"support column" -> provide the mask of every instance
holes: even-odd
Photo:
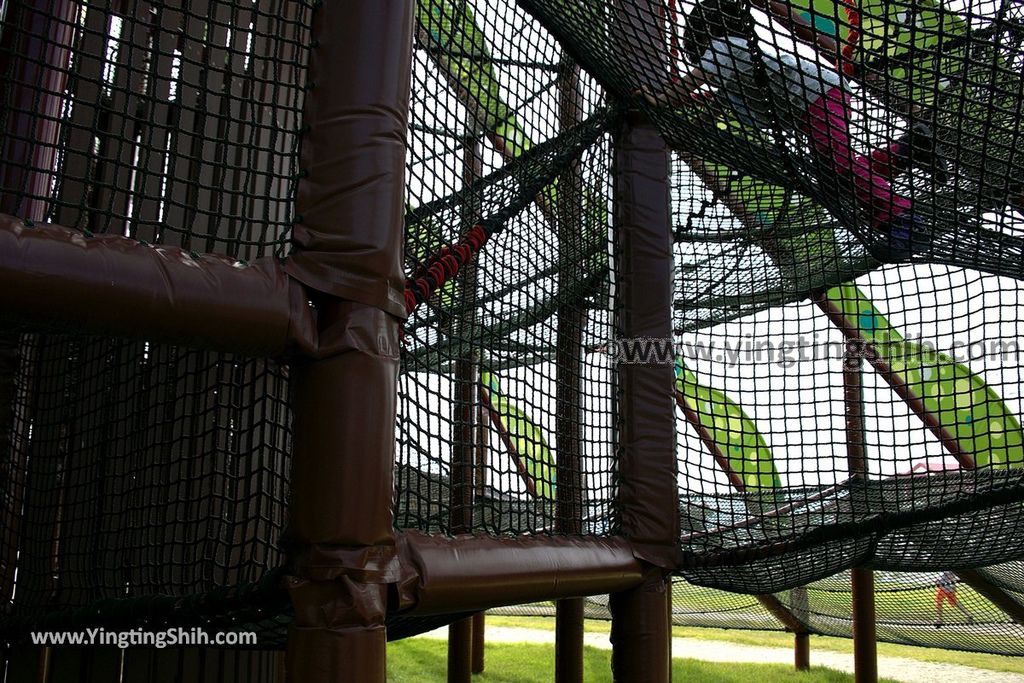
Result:
[[[5,83],[0,89],[0,161],[0,212],[31,221],[45,221],[56,163],[68,69],[76,19],[81,6],[72,0],[55,0],[44,6],[40,3],[13,0],[7,3],[0,24],[0,77]],[[0,487],[0,512],[7,521],[0,542],[0,600],[7,604],[14,596],[19,553],[23,543],[21,531],[24,519],[25,487],[28,463],[27,437],[30,415],[19,414],[17,376],[21,365],[31,368],[34,362],[30,345],[23,344],[19,334],[3,330],[0,334]],[[46,681],[53,649],[47,647],[0,654],[0,666],[34,668],[38,659],[37,679]]]
[[[611,596],[613,678],[617,682],[662,683],[671,680],[669,612],[671,592],[666,578],[679,559],[679,523],[672,341],[672,255],[670,157],[667,145],[650,123],[630,112],[626,125],[616,134],[613,171],[616,250],[614,278],[616,291],[615,332],[620,340],[654,339],[662,357],[637,364],[620,363],[616,371],[618,420],[617,447],[618,481],[617,514],[622,534],[632,542],[635,556],[646,563],[648,577],[640,587]],[[611,3],[611,38],[635,87],[646,86],[656,93],[662,91],[674,72],[664,31],[665,5],[659,0],[616,0]]]
[[[635,555],[647,564],[647,578],[640,587],[611,596],[613,654],[612,664],[614,679],[619,682],[660,683],[670,680],[670,632],[668,628],[669,588],[665,575],[677,564],[679,529],[671,314],[672,292],[672,251],[668,148],[654,127],[633,113],[615,138],[614,165],[614,197],[616,232],[616,333],[620,341],[648,339],[653,356],[629,363],[621,362],[616,367],[618,411],[618,515],[623,535],[632,542]]]
[[[810,650],[809,633],[805,631],[794,633],[794,664],[797,671],[808,671],[810,668]]]
[[[480,414],[479,391],[480,379],[479,354],[462,341],[458,360],[455,365],[453,413],[453,423],[456,427],[449,477],[449,495],[450,529],[452,534],[469,533],[472,528],[477,469],[475,464],[478,447],[475,419]],[[450,624],[448,638],[448,683],[468,683],[471,679],[473,655],[473,616]],[[475,322],[475,305],[477,282],[476,261],[463,268],[455,281],[456,293],[452,298],[458,313],[451,322],[454,338],[461,340],[472,334]],[[463,181],[467,187],[482,176],[482,149],[478,140],[466,141],[463,153]],[[468,230],[480,217],[480,209],[477,201],[469,201],[463,211],[463,231]]]
[[[571,301],[559,308],[557,316],[556,370],[558,380],[556,390],[556,439],[557,505],[556,526],[557,532],[576,535],[582,533],[583,500],[582,461],[581,358],[582,336],[587,316],[581,301]],[[559,252],[559,293],[572,288],[579,279],[580,249],[587,239],[582,219],[582,180],[579,161],[575,159],[559,178],[556,209]],[[583,667],[584,603],[582,598],[569,598],[556,603],[555,682],[560,683],[583,683]],[[564,131],[581,122],[583,104],[579,78],[579,66],[567,55],[563,53],[560,64],[559,91],[559,128]]]
[[[472,631],[472,674],[479,674],[483,672],[485,668],[485,612],[479,612],[472,617],[473,628]]]
[[[472,616],[454,622],[449,626],[448,647],[447,678],[448,683],[466,683],[472,679],[472,662],[473,658],[472,637]]]
[[[874,683],[878,680],[874,591],[874,579],[872,569],[855,568],[851,570],[854,655],[855,683]]]
[[[314,10],[300,161],[303,174],[299,183],[292,241],[295,252],[286,265],[287,273],[305,285],[318,310],[321,360],[292,363],[293,454],[287,528],[282,541],[289,567],[287,583],[295,611],[287,648],[288,681],[379,683],[385,682],[386,635],[385,628],[388,586],[399,578],[393,531],[393,478],[400,322],[404,315],[404,277],[402,271],[405,148],[410,84],[413,3],[408,0],[357,0],[318,3]]]
[[[855,678],[858,683],[875,683],[878,679],[873,570],[859,567],[851,570],[852,584],[852,608]],[[844,355],[843,378],[849,473],[853,478],[867,478],[867,469],[865,450],[862,378],[863,346],[853,341],[848,341]]]

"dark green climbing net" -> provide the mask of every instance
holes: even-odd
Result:
[[[1023,163],[1019,151],[1024,29],[1021,4],[792,0],[789,20],[764,4],[739,3],[756,123],[744,119],[713,84],[682,103],[660,101],[694,65],[680,50],[692,4],[601,0],[418,0],[407,171],[406,266],[408,274],[479,221],[493,232],[477,259],[423,303],[406,324],[396,439],[396,527],[438,533],[615,535],[615,286],[610,139],[627,109],[641,108],[676,151],[671,175],[674,247],[681,576],[703,587],[680,587],[674,613],[678,623],[775,628],[752,595],[774,594],[816,633],[849,633],[847,568],[864,562],[879,568],[881,638],[1019,654],[1017,626],[972,584],[960,590],[975,622],[937,630],[927,616],[932,573],[986,566],[984,584],[1019,604],[1024,451],[1020,356]],[[0,621],[7,639],[50,624],[164,625],[201,623],[256,627],[266,648],[280,647],[289,614],[277,580],[290,453],[287,367],[278,362],[137,342],[7,327],[0,345],[3,601]],[[0,169],[0,213],[243,258],[285,253],[292,217],[311,4],[294,0],[212,0],[186,3],[55,3],[48,13],[28,3],[9,3],[0,38],[0,147],[5,159],[31,143],[42,151]],[[852,154],[927,135],[887,178],[889,200],[913,208],[885,214],[858,195],[857,179],[819,149],[790,98],[778,96],[769,56],[781,52],[841,75]],[[848,346],[861,358],[861,436],[847,430],[843,369]],[[30,66],[53,68],[57,81],[25,79],[25,46],[41,44]],[[850,439],[862,442],[862,471],[850,471]],[[60,133],[47,143],[33,138],[44,123]],[[558,453],[572,453],[574,465],[556,474]],[[573,491],[569,507],[554,504],[559,487]],[[427,627],[393,622],[396,635]],[[808,111],[819,92],[803,92]]]

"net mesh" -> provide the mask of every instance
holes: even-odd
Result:
[[[677,623],[778,628],[753,595],[773,594],[817,633],[846,635],[849,628],[848,567],[868,562],[879,570],[881,638],[1015,654],[1017,632],[1002,609],[1021,599],[1019,505],[1024,495],[1019,350],[1022,164],[1018,144],[1022,84],[1022,8],[1014,2],[845,2],[629,3],[616,0],[417,0],[406,190],[406,273],[415,279],[436,256],[479,225],[488,238],[479,255],[416,308],[405,326],[397,436],[395,527],[435,533],[613,535],[617,533],[615,423],[616,311],[611,139],[626,108],[641,108],[675,149],[671,171],[679,512],[683,528],[675,616]],[[279,581],[291,438],[286,364],[149,343],[7,328],[0,337],[3,625],[5,637],[42,623],[205,624],[257,627],[267,648],[281,646],[289,614]],[[8,3],[0,40],[0,213],[237,258],[286,257],[297,177],[313,1],[78,2]],[[985,599],[973,584],[958,591],[975,625],[947,605],[948,628],[931,624],[933,572],[984,566]],[[394,621],[394,634],[411,634],[428,624]]]
[[[941,613],[937,606],[937,574],[878,571],[875,575],[876,635],[881,642],[1015,656],[1024,655],[1021,645],[1022,626],[957,576],[952,578],[954,600],[943,598]],[[674,626],[710,629],[736,629],[779,632],[785,628],[757,596],[726,592],[677,581],[672,586],[672,622]],[[811,635],[852,638],[852,591],[849,572],[842,572],[831,577],[771,595],[803,624]],[[1007,590],[1016,601],[1021,599],[1022,576],[1019,562],[993,566],[985,570],[985,578]],[[489,613],[507,616],[532,617],[554,617],[555,603],[546,602],[492,609]],[[611,620],[607,596],[592,596],[585,599],[585,614],[588,619]],[[812,649],[820,646],[812,641]]]

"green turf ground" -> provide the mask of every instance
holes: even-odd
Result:
[[[905,658],[928,662],[948,663],[994,671],[1024,674],[1024,659],[997,655],[899,645],[879,642],[876,647],[879,655]],[[683,627],[675,626],[672,633],[676,637],[723,641],[744,645],[789,648],[793,647],[793,635],[784,632],[735,630]],[[554,619],[545,617],[510,617],[487,615],[487,625],[518,627],[550,630],[554,629]],[[811,636],[812,663],[815,649],[846,653],[852,653],[852,640],[823,636]],[[609,632],[610,622],[598,620],[586,620],[586,630],[592,632]],[[676,655],[686,655],[677,651]]]
[[[749,683],[752,679],[762,683],[846,683],[853,680],[852,675],[821,668],[799,674],[787,665],[728,664],[703,662],[676,658],[673,662],[673,679],[679,681],[699,681],[703,683]],[[554,649],[553,645],[493,643],[487,646],[486,671],[473,679],[485,683],[535,683],[554,680]],[[435,639],[408,639],[388,645],[388,682],[393,683],[428,683],[446,680],[447,641]],[[611,682],[609,651],[586,647],[584,680],[590,683]]]

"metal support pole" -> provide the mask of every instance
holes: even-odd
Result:
[[[852,583],[852,602],[855,680],[858,683],[874,683],[878,680],[874,588],[873,570],[854,567],[851,571]]]
[[[795,668],[799,671],[806,671],[810,669],[810,640],[808,631],[803,631],[794,633],[794,660]]]
[[[555,662],[555,683],[582,683],[583,679],[584,600],[580,598],[571,598],[556,601]]]
[[[293,452],[287,528],[282,539],[289,571],[287,584],[295,610],[287,647],[287,680],[305,683],[386,682],[386,616],[389,586],[400,579],[393,524],[393,483],[400,321],[405,315],[403,257],[404,180],[414,3],[404,0],[358,0],[318,3],[313,12],[303,135],[292,254],[285,266],[288,274],[306,286],[319,311],[321,360],[292,363]],[[375,68],[353,68],[354,63]]]
[[[452,623],[449,628],[447,678],[448,683],[466,683],[472,679],[472,664],[473,656],[472,641],[473,617],[468,617]]]
[[[876,683],[878,676],[873,570],[855,567],[851,570],[852,584],[852,607],[855,679],[859,683]],[[851,477],[867,477],[865,447],[862,377],[863,346],[850,339],[846,345],[843,368],[844,401],[846,420],[848,464]]]
[[[846,426],[848,467],[851,477],[865,478],[867,474],[863,398],[862,375],[863,347],[855,341],[849,340],[846,344],[844,357],[843,374],[844,399]]]

